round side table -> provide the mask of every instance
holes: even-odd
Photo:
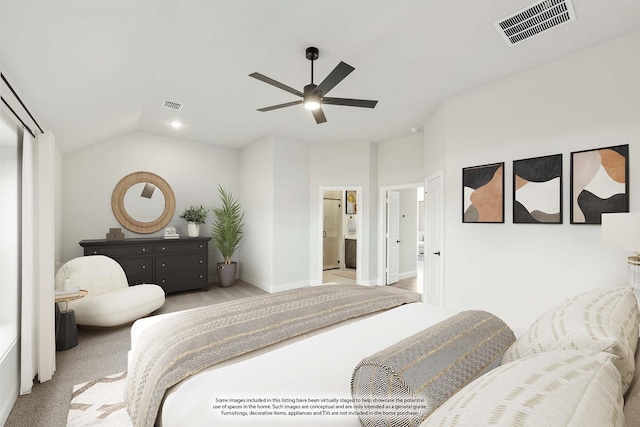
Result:
[[[81,298],[87,295],[89,291],[83,290],[79,290],[79,292],[74,294],[55,296],[55,303],[65,303],[63,311],[55,310],[57,311],[56,322],[56,351],[65,351],[78,345],[77,327],[74,310],[68,310],[68,302]]]

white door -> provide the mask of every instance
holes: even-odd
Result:
[[[340,201],[333,199],[323,199],[323,259],[323,270],[332,269],[336,269],[340,267],[339,261],[340,259],[340,240],[339,238],[341,227],[340,228],[341,213]]]
[[[442,264],[443,266],[442,244],[443,238],[443,193],[442,172],[439,172],[425,179],[425,266],[426,270],[424,275],[426,291],[422,295],[426,298],[426,302],[440,306],[444,306],[443,283]]]
[[[387,222],[386,227],[387,231],[386,236],[387,271],[386,284],[389,285],[399,281],[399,223],[399,191],[387,191]]]

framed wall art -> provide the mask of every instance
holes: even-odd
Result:
[[[513,223],[535,223],[562,224],[562,154],[513,161]]]
[[[463,202],[462,223],[504,223],[504,162],[492,164],[463,168],[462,173],[463,186],[462,190],[463,196]]]
[[[571,194],[570,198],[571,206],[570,220],[571,224],[601,224],[601,213],[608,213],[629,212],[629,144],[575,152],[571,152],[571,181],[570,186]]]
[[[345,196],[345,212],[348,216],[349,215],[357,214],[357,191],[353,190],[347,190]]]

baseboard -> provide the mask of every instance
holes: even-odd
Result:
[[[19,366],[19,357],[18,340],[16,339],[4,355],[0,361],[0,383],[3,385],[0,388],[0,425],[5,425],[14,404],[19,394],[20,389]]]

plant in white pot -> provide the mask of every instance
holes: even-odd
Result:
[[[234,199],[233,195],[219,186],[218,189],[222,203],[221,207],[211,209],[217,218],[211,227],[212,242],[220,251],[225,261],[217,264],[217,275],[220,286],[225,287],[231,286],[236,282],[237,267],[237,263],[231,261],[231,257],[238,248],[243,235],[243,222],[244,214],[238,201]]]
[[[188,208],[186,208],[179,218],[185,219],[188,223],[187,227],[188,237],[198,237],[200,230],[200,225],[205,223],[208,212],[208,210],[202,206],[197,207],[192,205]]]

